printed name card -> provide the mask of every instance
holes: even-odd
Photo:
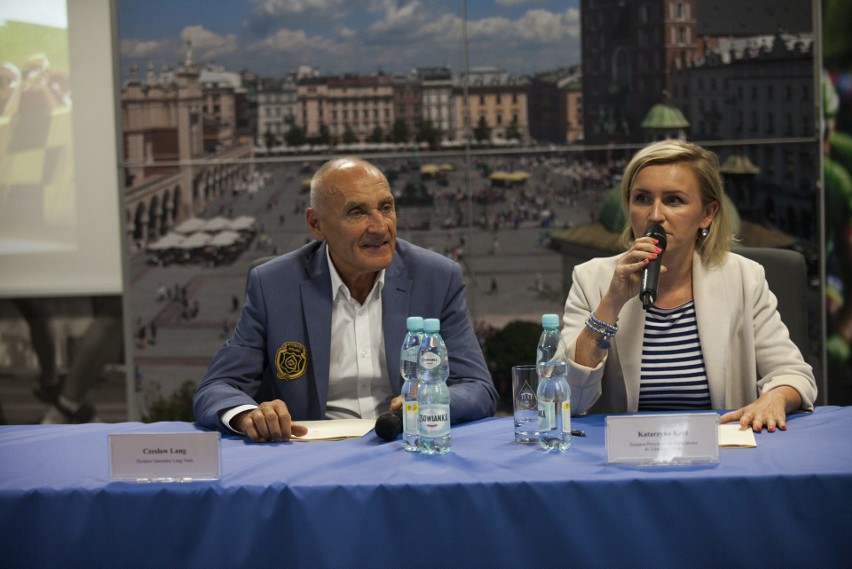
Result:
[[[706,463],[714,463],[719,461],[718,431],[719,416],[715,413],[677,413],[673,414],[647,414],[606,416],[606,439],[607,459],[609,463],[620,463],[636,465],[668,465]]]
[[[110,479],[115,480],[146,482],[182,482],[198,480],[215,480],[220,478],[220,432],[193,432],[189,433],[109,433]]]

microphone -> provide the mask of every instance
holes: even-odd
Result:
[[[393,441],[403,432],[402,411],[400,410],[395,412],[387,412],[380,415],[377,419],[375,425],[375,432],[378,437],[386,441]]]
[[[657,257],[650,260],[643,271],[639,296],[644,310],[646,310],[653,305],[656,299],[662,258],[667,245],[666,233],[659,224],[653,223],[646,228],[644,236],[654,238],[658,241],[657,245],[661,250]]]

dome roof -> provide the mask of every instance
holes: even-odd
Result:
[[[690,126],[689,122],[678,108],[668,104],[660,103],[651,107],[640,125],[644,128],[663,129],[675,129],[686,128]]]
[[[735,154],[728,157],[720,167],[720,172],[724,174],[756,174],[760,173],[760,169],[752,163],[746,155]]]

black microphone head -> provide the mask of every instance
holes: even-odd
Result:
[[[666,232],[660,225],[655,223],[651,223],[647,228],[643,236],[652,237],[658,241],[658,246],[664,251],[665,251],[667,244]]]
[[[380,415],[376,420],[375,429],[376,435],[380,438],[386,441],[393,441],[403,432],[403,425],[401,417],[401,413],[392,413],[388,412]]]

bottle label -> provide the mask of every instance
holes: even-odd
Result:
[[[570,404],[570,400],[566,400],[562,402],[562,429],[563,433],[570,433],[571,429],[571,421]]]
[[[414,402],[406,402],[403,407],[403,422],[404,432],[411,434],[418,434],[419,413],[418,408],[418,404],[415,400]]]
[[[539,413],[539,429],[542,431],[550,430],[555,427],[556,403],[551,401],[547,402],[543,402],[539,401],[538,409]]]
[[[441,359],[439,355],[432,352],[424,352],[420,354],[420,364],[424,369],[431,370],[437,367],[441,363]]]
[[[429,437],[440,437],[450,434],[450,418],[449,405],[438,405],[424,405],[419,407],[419,435]]]

